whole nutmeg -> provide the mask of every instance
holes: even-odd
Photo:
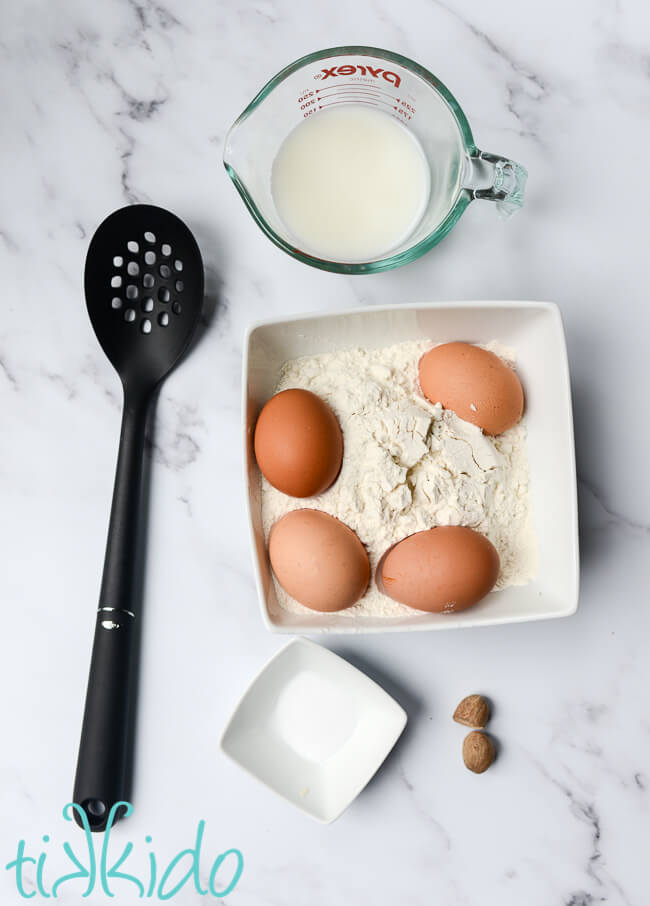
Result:
[[[483,696],[477,694],[473,694],[464,698],[457,707],[453,715],[453,719],[458,723],[474,729],[480,729],[484,728],[488,721],[490,714],[489,704]]]
[[[475,773],[482,773],[488,769],[493,762],[495,757],[495,750],[493,740],[486,734],[479,731],[473,731],[466,736],[463,745],[462,752],[464,762],[467,768]]]

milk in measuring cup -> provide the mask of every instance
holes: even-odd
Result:
[[[300,249],[316,256],[342,262],[369,261],[384,256],[401,245],[417,227],[427,206],[431,180],[428,162],[416,137],[392,116],[378,109],[360,104],[346,103],[322,111],[305,119],[284,140],[273,163],[271,189],[278,213]]]

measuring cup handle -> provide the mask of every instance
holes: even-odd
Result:
[[[506,218],[517,212],[523,205],[525,187],[527,179],[527,170],[521,165],[516,162],[489,152],[478,151],[472,160],[475,166],[485,168],[486,163],[492,167],[492,184],[485,188],[475,188],[471,190],[473,199],[486,199],[496,202],[497,210],[502,217]]]

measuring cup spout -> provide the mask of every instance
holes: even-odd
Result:
[[[272,157],[272,133],[268,120],[268,110],[256,98],[232,125],[225,137],[223,155],[223,164],[229,176],[254,219],[267,235],[275,241],[271,233],[268,221],[272,219],[273,206],[270,196],[270,183],[269,176]]]
[[[526,169],[518,163],[499,155],[477,150],[476,154],[470,158],[471,172],[469,191],[474,199],[486,199],[495,202],[498,213],[504,218],[508,217],[517,212],[523,205],[525,188],[528,174]],[[484,185],[477,186],[477,182]]]
[[[247,122],[247,118],[243,113],[229,130],[224,141],[223,158],[224,166],[233,180],[239,170],[245,169],[245,163],[253,150],[254,142],[254,130]]]

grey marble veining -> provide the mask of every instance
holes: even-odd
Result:
[[[21,836],[38,849],[43,833],[52,836],[52,874],[65,870],[59,841],[75,837],[59,815],[71,792],[119,429],[121,389],[86,320],[81,281],[87,244],[97,224],[111,209],[135,200],[161,204],[177,212],[195,232],[206,261],[208,297],[203,335],[194,352],[162,388],[152,443],[153,457],[135,815],[115,830],[116,840],[141,842],[151,833],[161,859],[191,844],[199,818],[207,820],[206,855],[238,845],[247,859],[242,881],[226,902],[243,906],[327,906],[334,902],[411,906],[646,906],[650,829],[649,486],[646,396],[649,327],[646,159],[650,136],[650,10],[638,0],[475,4],[469,0],[361,0],[357,3],[116,0],[100,3],[5,3],[0,40],[1,195],[0,455],[3,724],[0,851],[8,863]],[[339,823],[321,828],[257,785],[218,754],[216,740],[244,685],[282,642],[264,632],[257,609],[243,507],[239,419],[242,334],[249,320],[292,312],[446,298],[540,298],[559,302],[565,322],[573,382],[581,511],[582,587],[580,611],[568,620],[456,633],[327,639],[326,644],[361,665],[401,701],[411,716],[406,734],[384,767]],[[464,106],[480,147],[519,159],[531,170],[526,206],[518,218],[501,224],[490,205],[472,205],[454,231],[434,252],[410,266],[375,277],[343,278],[303,267],[271,245],[245,211],[220,162],[226,129],[266,80],[292,59],[319,47],[356,42],[385,46],[411,56],[440,76]],[[485,776],[470,776],[461,764],[462,729],[450,720],[457,701],[471,691],[484,691],[496,703],[492,729],[500,744],[499,760]],[[19,902],[8,872],[1,872],[2,902]],[[60,903],[79,902],[78,887],[61,888]]]

